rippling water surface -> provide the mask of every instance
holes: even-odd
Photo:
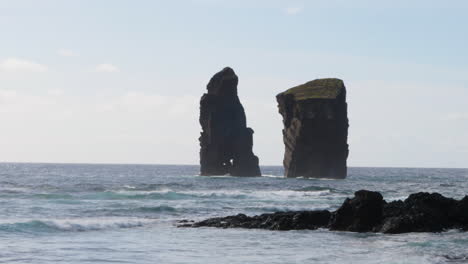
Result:
[[[468,194],[468,169],[350,168],[348,178],[344,180],[283,179],[281,167],[262,167],[263,177],[247,178],[225,177],[197,177],[198,166],[140,165],[5,164],[0,164],[0,263],[367,263],[468,263],[468,234],[454,230],[437,234],[419,233],[398,235],[362,234],[322,230],[277,232],[279,231],[204,228],[190,229],[174,227],[175,220],[198,219],[242,213],[250,215],[285,210],[335,209],[358,189],[379,190],[386,200],[404,199],[411,193],[422,191],[439,193],[459,199]]]

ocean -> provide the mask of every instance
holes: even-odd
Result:
[[[455,230],[439,233],[416,233],[393,235],[367,233],[335,232],[322,229],[311,231],[280,231],[206,228],[176,228],[176,221],[185,219],[198,220],[241,213],[252,215],[277,211],[327,209],[334,210],[340,206],[346,197],[352,197],[355,190],[366,189],[381,192],[387,201],[405,198],[413,192],[438,192],[446,196],[459,199],[468,194],[468,169],[366,168],[349,168],[348,178],[344,180],[310,179],[287,179],[282,177],[283,169],[278,166],[262,166],[263,177],[245,178],[221,176],[217,177],[198,176],[199,166],[159,165],[113,165],[0,163],[0,263],[81,263],[243,263],[468,263],[468,233]]]

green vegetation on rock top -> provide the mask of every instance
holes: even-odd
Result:
[[[296,100],[319,99],[335,99],[340,93],[343,88],[344,90],[344,84],[342,80],[334,78],[328,78],[324,79],[317,79],[295,87],[291,88],[281,94],[287,95],[285,94],[293,94],[295,99]]]

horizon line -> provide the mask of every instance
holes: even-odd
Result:
[[[101,162],[27,162],[21,161],[17,162],[5,161],[0,161],[0,164],[46,164],[69,165],[124,165],[147,166],[201,166],[198,164],[183,164],[165,163],[167,164],[159,163],[123,163]],[[349,168],[384,168],[407,169],[468,169],[467,167],[424,167],[392,166],[346,166]],[[260,165],[260,167],[283,167],[283,165]]]

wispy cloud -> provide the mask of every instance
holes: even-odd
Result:
[[[74,57],[79,56],[77,55],[79,54],[74,51],[67,49],[59,49],[57,52],[58,55],[65,57]]]
[[[299,7],[289,7],[285,9],[285,13],[288,15],[295,15],[303,11],[303,8]]]
[[[100,64],[95,67],[94,71],[97,72],[104,72],[109,73],[120,72],[120,69],[116,66],[112,64],[104,63],[105,64]]]
[[[48,67],[42,64],[27,60],[15,58],[8,58],[0,62],[0,71],[11,72],[44,72],[48,71]]]

